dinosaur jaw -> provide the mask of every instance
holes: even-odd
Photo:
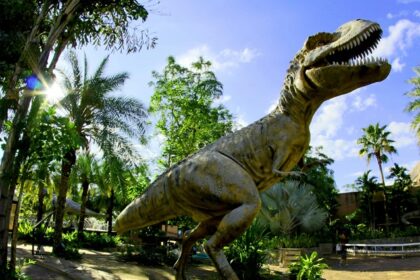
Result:
[[[384,80],[390,72],[391,66],[388,62],[381,60],[369,62],[360,65],[335,65],[309,69],[304,72],[312,87],[334,94],[328,98],[347,93],[360,87]]]
[[[311,88],[320,89],[327,92],[329,98],[343,94],[365,85],[384,80],[389,74],[391,67],[386,59],[369,57],[368,56],[376,47],[381,37],[382,31],[379,25],[370,21],[360,20],[356,20],[342,25],[334,34],[327,33],[323,34],[324,44],[309,51],[304,63],[304,77],[307,83]],[[330,42],[325,42],[327,38]]]

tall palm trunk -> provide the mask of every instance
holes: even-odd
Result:
[[[0,275],[5,275],[7,268],[7,256],[8,230],[11,208],[15,190],[19,175],[19,169],[23,161],[27,155],[28,148],[22,141],[20,144],[20,149],[18,155],[14,159],[10,167],[11,173],[5,174],[0,175],[0,182],[2,187],[6,184],[7,188],[5,188],[6,191],[0,193]],[[3,168],[3,161],[2,166]]]
[[[380,172],[383,188],[384,209],[385,215],[385,228],[387,235],[389,231],[389,217],[388,213],[386,189],[384,176],[383,172],[382,163],[380,156],[381,155],[376,155],[377,160]]]
[[[55,223],[54,244],[53,252],[59,255],[63,252],[62,241],[63,223],[65,207],[66,197],[69,185],[69,178],[71,170],[75,163],[76,159],[76,150],[72,149],[66,153],[62,162],[61,175],[59,190],[56,207]]]
[[[10,263],[9,267],[11,271],[15,271],[16,269],[16,254],[17,240],[18,232],[19,220],[19,216],[22,198],[23,197],[25,180],[21,180],[19,194],[14,217],[12,234],[11,251]]]
[[[83,233],[85,218],[86,206],[88,194],[89,186],[89,181],[85,177],[83,181],[82,184],[82,190],[81,205],[79,218],[78,227],[78,235],[79,239],[83,238]]]
[[[7,269],[7,253],[8,225],[11,203],[15,189],[15,184],[12,177],[18,177],[17,173],[20,169],[14,169],[14,166],[20,166],[21,161],[15,164],[18,141],[24,127],[23,125],[30,105],[32,100],[32,96],[29,91],[25,90],[24,95],[16,111],[11,129],[9,133],[5,149],[4,148],[0,169],[0,275],[4,275]],[[49,55],[53,48],[55,43],[67,25],[74,17],[74,13],[80,4],[80,0],[72,0],[64,6],[63,13],[57,17],[52,26],[44,46],[37,62],[33,64],[33,72],[38,74],[45,70],[47,66]],[[17,78],[21,70],[20,62],[30,56],[28,54],[35,38],[39,35],[39,29],[41,24],[49,10],[50,3],[47,0],[43,5],[30,34],[27,39],[20,59],[16,66],[14,75],[12,79],[14,82],[10,84],[6,90],[6,96],[10,96],[9,92],[17,92],[16,87]],[[50,70],[56,66],[51,65]],[[0,122],[3,123],[5,119],[1,119]]]
[[[40,182],[38,190],[38,199],[37,216],[37,222],[41,221],[43,216],[43,210],[45,194],[45,182],[41,181],[43,182]]]
[[[108,235],[111,235],[112,233],[112,224],[113,218],[112,216],[114,205],[115,194],[113,189],[111,189],[111,193],[110,200],[108,206],[107,212],[108,228]]]

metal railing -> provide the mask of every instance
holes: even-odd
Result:
[[[350,243],[346,245],[346,249],[349,255],[361,255],[384,256],[390,256],[399,255],[403,256],[408,255],[420,255],[420,243],[408,243],[386,244],[356,244]]]

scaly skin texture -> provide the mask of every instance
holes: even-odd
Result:
[[[208,237],[205,249],[223,279],[238,279],[228,262],[222,249],[245,231],[252,222],[260,208],[259,192],[265,190],[289,174],[307,149],[310,141],[309,125],[315,112],[324,101],[386,78],[390,71],[390,65],[383,60],[353,62],[353,58],[358,56],[362,58],[376,46],[382,32],[378,24],[363,20],[354,20],[343,25],[332,33],[320,33],[309,37],[290,65],[287,74],[279,103],[274,111],[251,125],[224,137],[170,168],[154,181],[144,194],[128,205],[117,218],[115,228],[119,233],[132,229],[155,224],[180,215],[188,215],[200,224],[184,238],[181,255],[174,267],[177,271],[176,279],[186,279],[185,270],[189,252],[197,240]]]

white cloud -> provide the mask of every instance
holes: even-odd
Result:
[[[391,19],[401,17],[406,16],[410,13],[409,12],[405,10],[398,13],[394,13],[396,14],[389,13],[386,15],[388,19]]]
[[[214,101],[214,104],[217,105],[221,104],[225,104],[231,100],[232,96],[228,95],[222,95],[222,96]]]
[[[272,112],[277,106],[279,104],[279,100],[278,99],[274,99],[271,103],[269,107],[266,111],[266,114],[268,114]]]
[[[355,95],[353,98],[351,105],[352,105],[352,109],[356,111],[364,111],[370,107],[376,107],[377,104],[376,99],[374,95],[370,95],[366,98],[363,98],[359,95]]]
[[[357,145],[355,140],[349,140],[337,138],[337,132],[343,127],[343,115],[349,108],[347,104],[347,96],[341,96],[326,102],[320,109],[316,115],[310,127],[312,136],[311,141],[311,145],[315,147],[320,146],[324,147],[324,152],[330,157],[339,160],[350,157],[357,157],[358,153]]]
[[[374,95],[370,95],[364,98],[359,95],[358,93],[364,90],[359,89],[348,95],[344,95],[326,102],[315,116],[310,128],[312,136],[311,145],[314,146],[323,146],[326,154],[336,160],[340,160],[353,157],[358,157],[359,148],[356,139],[347,139],[341,137],[344,135],[353,135],[356,129],[352,126],[348,127],[344,127],[344,116],[346,113],[363,111],[371,107],[376,106],[376,99]]]
[[[400,19],[396,24],[389,27],[389,35],[381,40],[378,45],[377,49],[373,52],[373,56],[378,57],[385,57],[390,58],[394,56],[398,56],[405,53],[406,50],[412,46],[414,39],[420,37],[420,23],[413,22],[409,20],[405,19]]]
[[[411,129],[411,125],[410,123],[400,122],[392,122],[387,126],[387,130],[391,132],[391,134],[389,138],[395,141],[394,145],[397,149],[400,148],[412,145],[415,145],[417,140],[412,130]]]
[[[213,69],[221,71],[238,67],[240,64],[249,63],[261,54],[255,49],[245,48],[241,50],[234,50],[226,48],[216,53],[205,44],[189,50],[185,53],[181,55],[177,56],[177,60],[180,64],[188,67],[200,57],[200,56],[207,60],[210,60],[212,63]]]
[[[324,103],[315,117],[311,125],[311,132],[313,136],[323,135],[329,138],[334,137],[338,130],[342,126],[343,122],[343,113],[348,107],[346,103],[346,96],[341,96]]]
[[[402,70],[406,64],[400,62],[400,58],[398,57],[394,59],[391,64],[392,64],[392,70],[396,72],[401,72]]]
[[[161,154],[162,150],[162,146],[165,141],[166,140],[164,135],[160,133],[156,134],[158,135],[153,135],[149,140],[147,144],[148,145],[143,145],[139,144],[134,146],[138,149],[137,150],[143,159],[147,161],[154,161],[158,159]]]
[[[236,116],[234,122],[234,130],[238,130],[249,125],[249,122],[245,119],[244,115],[240,114]]]
[[[355,140],[336,139],[327,137],[324,135],[314,135],[311,141],[311,145],[316,147],[318,146],[322,146],[324,151],[327,155],[335,160],[342,160],[346,158],[354,157],[358,157],[358,153],[359,149]]]

